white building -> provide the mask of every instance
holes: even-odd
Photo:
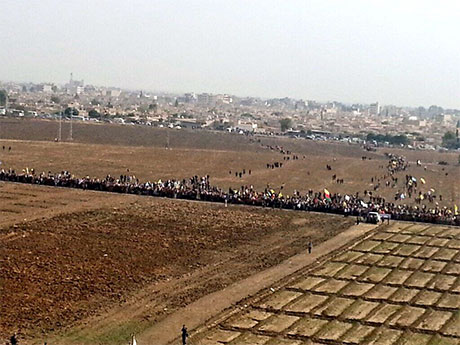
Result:
[[[374,103],[370,104],[369,109],[369,115],[379,115],[380,113],[380,107],[379,102]]]

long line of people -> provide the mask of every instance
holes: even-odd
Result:
[[[227,191],[211,185],[209,175],[201,177],[195,176],[188,179],[177,180],[173,179],[142,182],[134,176],[121,176],[117,178],[108,175],[102,179],[86,177],[79,178],[66,171],[55,174],[50,172],[37,174],[32,168],[19,173],[11,169],[7,170],[3,169],[0,172],[0,180],[14,182],[112,192],[194,200],[251,205],[257,206],[331,213],[353,216],[365,216],[370,210],[391,215],[392,219],[456,225],[460,226],[460,217],[456,209],[438,206],[429,208],[425,205],[408,205],[389,202],[380,197],[375,197],[368,193],[362,198],[358,192],[353,195],[343,195],[339,193],[330,193],[326,190],[319,192],[309,191],[303,195],[296,190],[292,196],[284,195],[280,192],[267,188],[263,191],[257,191],[251,186],[243,186],[237,190],[231,188]]]

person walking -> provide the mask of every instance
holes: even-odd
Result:
[[[186,345],[187,343],[187,339],[189,335],[187,331],[187,329],[184,324],[181,331],[182,335],[181,334],[182,339],[182,345]]]
[[[313,245],[311,241],[308,243],[308,253],[311,254],[312,252]]]

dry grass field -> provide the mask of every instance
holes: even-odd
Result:
[[[222,188],[238,188],[243,185],[252,185],[261,191],[268,186],[277,190],[283,189],[283,194],[289,194],[296,190],[304,192],[310,189],[321,191],[325,188],[332,192],[354,193],[372,189],[371,177],[380,177],[385,173],[387,160],[383,152],[391,152],[407,156],[412,165],[408,171],[399,173],[399,185],[395,188],[381,186],[377,193],[393,202],[395,193],[403,190],[403,181],[406,173],[428,181],[420,189],[425,192],[433,188],[444,199],[438,204],[449,207],[460,203],[460,167],[457,163],[459,154],[388,149],[382,149],[374,153],[367,152],[355,145],[316,142],[295,139],[260,137],[252,138],[234,134],[114,125],[74,124],[74,142],[53,143],[58,122],[3,120],[0,124],[0,146],[12,147],[11,151],[0,151],[0,159],[4,168],[12,167],[20,171],[25,168],[34,168],[39,172],[68,170],[78,176],[104,177],[108,174],[115,176],[122,174],[132,174],[142,180],[153,180],[173,178],[187,178],[193,175],[210,175],[212,183]],[[285,161],[281,153],[266,148],[266,145],[279,145],[299,156],[299,160]],[[283,168],[267,169],[266,163],[283,162]],[[344,180],[344,184],[338,184],[331,179],[333,175]],[[240,178],[234,175],[244,169],[248,172]],[[438,161],[446,161],[449,165],[439,166]],[[169,135],[170,149],[164,147]],[[420,158],[423,166],[417,167],[415,163]],[[332,172],[326,169],[327,164],[332,165]],[[412,203],[414,199],[406,199],[404,203]],[[363,161],[362,155],[373,159]]]
[[[198,345],[224,344],[235,345],[367,344],[390,345],[394,344],[435,345],[460,344],[460,232],[458,228],[404,223],[397,223],[377,231],[326,261],[298,274],[275,291],[268,290],[237,308],[210,329],[196,335],[190,343]]]

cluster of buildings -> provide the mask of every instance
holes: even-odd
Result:
[[[460,125],[460,110],[453,109],[447,110],[437,106],[412,108],[387,105],[381,105],[377,102],[370,104],[346,104],[338,102],[330,102],[322,103],[311,100],[303,100],[288,98],[278,98],[266,99],[255,97],[238,97],[226,94],[196,93],[175,94],[161,93],[154,94],[142,91],[134,91],[88,85],[82,80],[74,80],[73,75],[65,85],[24,83],[0,83],[0,89],[7,97],[3,105],[0,98],[0,115],[52,119],[73,116],[76,120],[87,121],[158,126],[176,128],[205,128],[216,130],[234,131],[242,133],[281,134],[312,139],[345,138],[362,138],[371,133],[396,135],[403,134],[409,138],[411,145],[429,148],[439,146],[446,131],[455,131]],[[285,128],[280,128],[281,119],[286,124]]]

